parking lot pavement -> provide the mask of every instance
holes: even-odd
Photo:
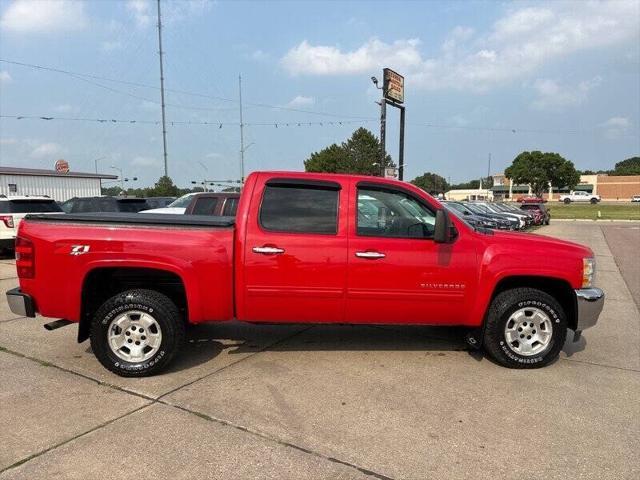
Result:
[[[636,223],[631,225],[617,224],[603,226],[602,230],[609,246],[616,259],[616,263],[627,285],[630,290],[636,304],[640,309],[640,223]]]
[[[235,323],[200,326],[190,332],[191,343],[169,373],[148,379],[124,380],[103,370],[91,354],[88,344],[75,344],[76,327],[66,327],[50,333],[41,328],[45,319],[7,318],[5,305],[0,323],[0,369],[0,436],[2,443],[0,478],[156,478],[432,478],[639,478],[640,456],[636,447],[640,439],[640,315],[618,267],[620,255],[597,223],[554,223],[537,231],[590,245],[598,260],[598,282],[608,297],[598,326],[585,332],[581,343],[567,343],[559,361],[541,370],[525,371],[503,369],[476,353],[466,351],[460,329],[417,327],[325,326],[251,326]]]

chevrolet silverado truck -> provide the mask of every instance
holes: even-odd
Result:
[[[575,191],[568,194],[562,195],[559,197],[559,201],[568,204],[574,202],[588,202],[592,204],[595,204],[601,201],[601,197],[598,195],[594,195],[590,193],[583,191]]]
[[[60,318],[44,326],[50,329],[72,322],[78,323],[78,342],[90,339],[93,352],[103,366],[121,376],[147,376],[164,370],[183,345],[187,325],[235,319],[255,323],[327,323],[466,326],[468,344],[483,348],[498,364],[514,368],[544,367],[558,357],[569,328],[578,334],[596,323],[604,302],[604,293],[594,286],[594,253],[587,247],[539,235],[495,231],[471,225],[452,215],[436,200],[412,184],[375,177],[287,172],[255,172],[247,178],[235,218],[152,214],[126,214],[30,215],[21,223],[16,242],[19,287],[6,293],[11,311],[23,316]]]

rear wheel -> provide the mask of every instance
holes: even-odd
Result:
[[[185,325],[175,304],[163,294],[150,290],[137,289],[120,293],[107,300],[97,311],[93,319],[90,338],[93,352],[103,366],[118,375],[128,377],[140,377],[153,375],[164,369],[172,360],[183,344],[185,335]]]
[[[595,198],[591,198],[590,201],[591,204],[597,204],[598,202],[599,201]]]
[[[495,297],[488,312],[484,340],[485,349],[499,364],[511,368],[538,368],[546,365],[556,359],[565,341],[567,328],[567,321],[565,313],[557,301],[545,292],[531,288],[516,288],[502,292]]]
[[[566,198],[563,200],[564,204],[568,204],[572,202],[571,201],[569,198]]]

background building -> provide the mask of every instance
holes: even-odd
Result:
[[[604,174],[581,175],[579,184],[572,191],[584,191],[596,195],[600,195],[602,200],[607,201],[629,201],[633,195],[640,195],[640,175],[630,176],[612,176]],[[493,194],[493,198],[498,201],[503,200],[516,200],[520,197],[534,195],[528,185],[512,185],[510,179],[506,178],[504,174],[493,175],[494,185],[491,190]],[[552,193],[548,192],[543,195],[545,199],[555,200],[559,199],[560,195],[570,193],[570,188],[561,188],[559,189],[553,189]]]
[[[46,195],[57,201],[64,201],[73,197],[94,196],[101,196],[101,186],[102,180],[115,180],[119,177],[113,175],[76,172],[71,172],[64,173],[53,170],[22,168],[14,167],[0,167],[0,193],[6,196],[27,195]]]

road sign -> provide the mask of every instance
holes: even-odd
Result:
[[[404,77],[389,68],[385,68],[383,71],[383,89],[384,97],[389,100],[396,103],[404,104]]]

